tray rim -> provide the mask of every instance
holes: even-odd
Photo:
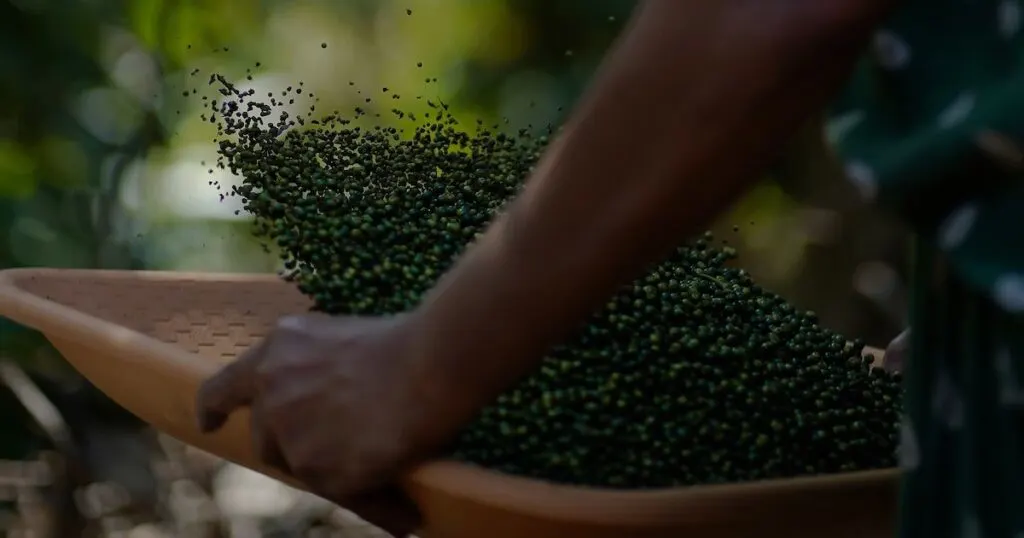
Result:
[[[510,475],[455,461],[441,460],[423,464],[409,472],[403,481],[405,487],[417,502],[439,493],[452,500],[553,521],[597,524],[634,525],[638,527],[661,526],[677,521],[697,523],[736,516],[734,506],[764,501],[768,497],[794,495],[811,498],[825,490],[852,489],[879,492],[896,487],[900,474],[898,468],[727,484],[641,490],[625,490],[570,486]],[[143,347],[163,361],[194,376],[207,377],[219,370],[217,364],[175,346],[20,289],[16,280],[35,276],[66,275],[148,278],[162,281],[246,282],[282,282],[275,274],[36,268],[0,269],[0,315],[40,332],[49,338],[55,333],[89,348],[111,347],[126,351]],[[308,489],[295,480],[269,469],[256,467],[258,471],[283,480],[293,486]],[[658,512],[654,519],[651,507],[674,507],[671,512]],[[686,505],[702,507],[697,511],[684,509]],[[616,507],[612,510],[601,510],[594,507]]]

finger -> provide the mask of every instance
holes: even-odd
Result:
[[[422,521],[418,509],[399,487],[388,487],[388,488],[361,495],[343,504],[343,507],[353,512],[366,521],[380,528],[395,538],[406,538],[416,532]]]
[[[264,340],[244,353],[240,358],[226,366],[202,384],[197,395],[196,409],[199,426],[202,432],[207,433],[218,430],[226,422],[229,415],[236,409],[250,404],[257,389],[256,377],[256,367],[264,356],[269,345],[268,340]]]
[[[910,330],[908,329],[903,332],[893,339],[887,347],[884,353],[883,360],[883,367],[886,371],[893,372],[898,372],[903,370],[909,354]]]
[[[263,463],[285,473],[290,473],[288,464],[283,454],[277,437],[267,424],[267,416],[264,407],[256,404],[251,411],[251,433],[254,452]]]
[[[278,329],[305,335],[329,335],[333,338],[343,340],[351,336],[364,334],[368,328],[380,328],[382,321],[387,320],[395,324],[399,323],[405,318],[406,314],[399,314],[383,317],[333,316],[315,312],[306,315],[285,317],[281,318],[278,323]]]
[[[871,363],[872,367],[882,367],[884,364],[884,350],[878,348],[866,346],[863,351],[863,357],[871,359]]]

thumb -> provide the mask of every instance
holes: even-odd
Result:
[[[265,355],[268,344],[266,339],[248,350],[235,361],[227,365],[201,385],[197,393],[196,410],[199,428],[204,433],[209,433],[220,429],[234,410],[252,403],[256,390],[256,367]]]

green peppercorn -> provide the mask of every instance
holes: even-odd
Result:
[[[737,255],[732,247],[719,247],[710,232],[679,248],[632,284],[623,287],[573,335],[549,352],[538,370],[502,396],[467,427],[454,447],[452,456],[504,472],[567,483],[623,488],[640,488],[728,482],[878,468],[895,464],[901,380],[861,359],[862,345],[818,325],[815,313],[802,312],[757,285],[747,272],[726,266]],[[314,300],[316,310],[338,315],[386,315],[410,310],[523,185],[554,132],[504,131],[479,124],[472,130],[460,126],[443,103],[429,102],[431,115],[418,118],[394,108],[397,127],[357,126],[352,120],[368,113],[309,115],[305,124],[287,114],[272,93],[268,104],[214,76],[223,99],[204,101],[218,127],[218,164],[242,178],[228,195],[240,198],[258,239],[279,246],[286,278]],[[297,89],[284,92],[309,99]]]

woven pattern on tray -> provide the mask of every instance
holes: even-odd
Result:
[[[280,316],[308,311],[312,303],[289,283],[270,277],[241,278],[231,277],[220,280],[215,276],[192,278],[169,274],[118,272],[56,271],[31,273],[18,277],[15,283],[19,289],[94,317],[128,328],[217,361],[227,362],[266,335]],[[385,532],[347,511],[338,510],[330,517],[334,530],[325,536],[344,538],[385,538]]]
[[[203,278],[160,277],[145,273],[113,272],[56,272],[21,277],[15,282],[20,289],[94,317],[123,326],[206,357],[220,361],[229,361],[265,336],[280,316],[308,311],[311,303],[289,283],[271,278],[258,277],[251,280]]]

